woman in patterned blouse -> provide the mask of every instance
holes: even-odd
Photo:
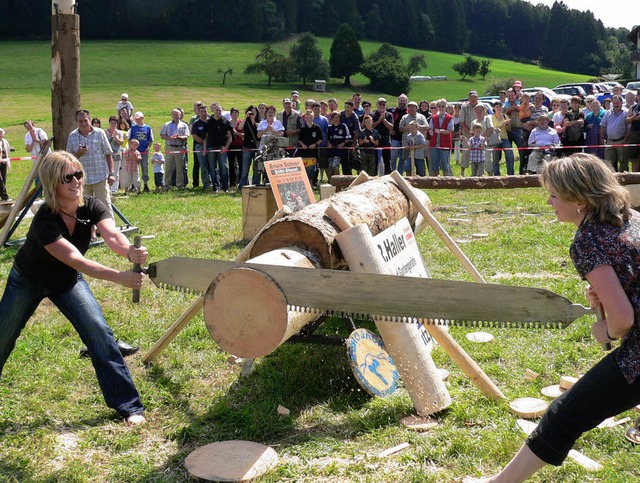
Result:
[[[537,427],[517,454],[503,470],[492,478],[471,481],[521,482],[525,480],[547,464],[559,466],[581,434],[595,427],[604,420],[636,406],[640,400],[640,213],[631,209],[628,192],[619,185],[614,174],[603,161],[593,155],[578,153],[565,158],[554,160],[545,167],[541,175],[541,183],[549,193],[548,203],[554,210],[558,221],[576,224],[577,231],[570,249],[571,258],[579,275],[588,281],[587,297],[591,306],[603,308],[605,316],[592,325],[592,335],[601,344],[621,339],[619,347],[609,353],[583,376],[571,389],[565,392],[550,405]]]

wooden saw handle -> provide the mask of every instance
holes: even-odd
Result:
[[[596,311],[597,320],[600,321],[606,318],[603,305],[600,303]],[[612,345],[610,342],[606,342],[602,344],[601,343],[602,348],[604,351],[608,351],[612,350]]]
[[[132,289],[132,303],[139,303],[140,299],[140,289]],[[137,234],[134,238],[134,246],[139,249],[142,245],[142,237]],[[133,271],[138,272],[138,273],[142,272],[142,268],[140,264],[134,263],[133,267]]]

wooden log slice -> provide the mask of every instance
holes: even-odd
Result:
[[[282,341],[287,329],[288,321],[288,308],[286,298],[276,282],[264,272],[246,268],[239,268],[222,273],[212,282],[205,295],[203,314],[206,325],[212,337],[223,350],[240,357],[255,358],[265,355],[265,347],[277,348]]]
[[[199,478],[206,481],[227,482],[243,482],[253,480],[275,467],[278,461],[277,453],[271,447],[248,441],[233,440],[213,443],[198,448],[188,455],[185,461],[185,466],[191,478]]]
[[[540,417],[546,411],[548,404],[544,401],[538,398],[528,397],[523,397],[511,401],[509,405],[511,412],[522,418],[529,419]]]
[[[324,214],[326,209],[330,204],[342,213],[354,225],[366,223],[374,236],[404,217],[408,217],[411,224],[415,223],[417,215],[416,210],[388,176],[384,176],[367,182],[336,194],[329,198],[308,206],[276,222],[262,233],[256,240],[251,253],[252,258],[282,247],[297,247],[317,256],[321,267],[335,269],[346,269],[347,265],[335,240],[338,231],[334,225]]]

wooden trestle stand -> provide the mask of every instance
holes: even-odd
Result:
[[[426,222],[431,225],[476,281],[484,282],[480,274],[435,219],[427,208],[428,198],[425,193],[398,181],[399,173],[394,173],[350,188],[286,216],[278,213],[251,242],[236,260],[259,263],[317,268],[345,269],[354,264],[345,258],[339,242],[340,230],[325,214],[329,207],[332,213],[340,213],[353,226],[364,225],[368,227],[367,236],[378,234],[405,217],[416,227]],[[240,268],[223,273],[212,283],[204,297],[200,297],[144,357],[145,362],[153,359],[203,306],[205,322],[212,336],[223,350],[240,357],[253,358],[269,354],[308,323],[317,318],[317,314],[288,310],[285,294],[279,293],[279,287],[262,272],[248,268]],[[505,399],[504,395],[443,328],[435,326],[425,326],[429,332],[485,395],[494,399]],[[412,398],[420,414],[429,414],[450,405],[449,395],[435,381],[429,381],[412,391]],[[417,362],[413,372],[423,371],[434,362],[421,362],[422,355],[415,354]],[[393,337],[383,335],[383,339],[393,347]],[[372,259],[368,271],[379,270]],[[404,375],[405,385],[412,378]],[[358,182],[369,179],[365,175]],[[259,297],[260,292],[268,296]]]

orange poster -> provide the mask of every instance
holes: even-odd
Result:
[[[264,164],[278,208],[282,208],[287,205],[292,211],[296,211],[312,203],[315,203],[315,198],[303,162],[302,158],[285,158],[279,160],[265,161]]]

